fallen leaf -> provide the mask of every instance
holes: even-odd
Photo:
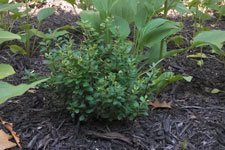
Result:
[[[14,131],[13,130],[13,124],[11,123],[6,122],[2,120],[1,122],[3,125],[3,127],[4,125],[6,129],[7,128],[10,132],[15,140],[20,149],[22,149],[22,147],[20,143],[20,139],[18,134]]]
[[[212,94],[216,94],[221,92],[222,91],[216,88],[214,88],[211,92]]]
[[[4,150],[9,149],[15,147],[16,147],[16,143],[14,143],[8,140],[12,139],[12,136],[11,136],[7,134],[2,130],[0,130],[0,150]]]
[[[166,101],[165,103],[165,101],[161,103],[161,101],[160,103],[158,99],[157,99],[153,102],[149,102],[149,105],[153,106],[153,109],[158,108],[171,108],[171,104],[172,102],[171,101],[167,103]]]

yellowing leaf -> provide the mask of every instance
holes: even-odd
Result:
[[[20,149],[22,149],[22,147],[20,143],[20,139],[18,134],[14,131],[13,130],[13,125],[14,124],[3,121],[1,121],[1,122],[5,127],[6,128],[9,130],[16,142]]]
[[[0,130],[0,150],[4,150],[9,149],[15,147],[16,147],[16,143],[14,143],[10,141],[9,140],[13,137],[7,134],[2,130]]]
[[[10,45],[10,50],[14,53],[15,53],[19,52],[21,55],[26,54],[28,53],[21,47],[17,45]]]
[[[165,101],[161,103],[161,101],[160,103],[158,99],[157,99],[153,102],[149,102],[149,105],[153,106],[153,109],[158,108],[171,108],[171,104],[172,102],[171,101],[167,103],[166,101],[165,103]]]
[[[203,60],[198,60],[197,63],[198,66],[202,67],[204,63]]]
[[[216,88],[214,88],[211,92],[212,94],[216,94],[221,92],[222,91]]]
[[[187,58],[207,58],[207,56],[203,53],[199,53],[192,55],[188,55]]]

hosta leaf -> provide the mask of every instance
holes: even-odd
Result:
[[[149,48],[147,52],[140,58],[143,62],[142,66],[143,64],[143,66],[149,64],[155,63],[157,62],[161,59],[163,58],[160,58],[160,48],[161,42],[159,42],[155,44],[150,47]],[[167,46],[165,41],[164,40],[163,47],[163,54],[166,53]]]
[[[225,5],[224,5],[220,7],[219,11],[220,15],[225,16]]]
[[[11,33],[12,32],[4,31],[0,30],[0,44],[6,41],[8,41],[16,39],[21,39],[21,37],[19,35]]]
[[[124,19],[128,21],[128,23],[132,23],[130,22],[134,21],[137,9],[137,1],[135,0],[116,0],[118,1],[114,2],[112,7],[111,10],[112,15],[123,18]]]
[[[162,7],[166,0],[147,0],[149,1],[145,1],[145,4],[148,9],[148,12],[151,14],[155,13],[156,11]]]
[[[7,4],[0,4],[0,12],[5,11],[11,10],[19,7],[25,4],[22,3],[12,4],[5,3]]]
[[[156,19],[152,21],[150,21],[147,25],[141,32],[141,37],[139,43],[140,41],[140,46],[143,47],[148,44],[152,44],[156,43],[169,36],[174,34],[180,30],[181,30],[181,25],[178,24],[173,22],[162,19]]]
[[[225,41],[225,31],[217,30],[213,30],[209,31],[204,31],[200,33],[195,37],[194,36],[193,45],[196,46],[208,45],[212,44],[218,47],[218,48],[222,48],[222,46]]]
[[[183,2],[178,2],[180,3],[177,3],[176,7],[174,9],[176,10],[182,15],[186,13],[190,13],[192,12],[188,9],[186,7]]]
[[[110,28],[111,32],[115,34],[115,35],[119,35],[121,38],[125,39],[130,33],[130,28],[128,22],[122,18],[118,17],[116,17],[114,21],[112,23]]]
[[[1,92],[0,99],[0,104],[4,102],[8,99],[13,97],[22,95],[23,94],[29,89],[37,85],[38,84],[39,84],[48,80],[48,77],[47,79],[43,79],[32,83],[30,84],[22,84],[15,86],[10,84],[6,82],[0,81],[0,94]]]
[[[40,10],[37,15],[37,20],[38,18],[39,24],[41,22],[46,18],[54,13],[55,9],[56,8],[45,8],[41,10]]]
[[[88,23],[90,23],[92,27],[96,29],[98,32],[100,27],[101,21],[100,17],[99,12],[91,11],[93,10],[89,10],[87,11],[82,11],[80,14],[81,20],[84,21],[88,21]]]
[[[112,6],[113,2],[114,1],[116,0],[93,0],[93,3],[96,9],[100,12],[108,12]]]
[[[4,78],[14,74],[15,72],[12,66],[11,66],[7,64],[0,64],[0,79],[4,79]]]
[[[145,24],[147,21],[147,19],[149,15],[148,10],[145,4],[140,2],[137,6],[137,12],[135,18],[135,23],[139,31],[140,29],[141,31],[141,29]]]

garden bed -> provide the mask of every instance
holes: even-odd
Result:
[[[193,80],[190,83],[183,81],[176,82],[165,88],[157,98],[161,101],[172,101],[172,109],[152,109],[152,111],[150,106],[149,116],[138,117],[134,121],[116,122],[107,122],[96,120],[91,120],[87,122],[80,122],[76,119],[72,119],[70,114],[65,110],[51,105],[48,92],[43,89],[37,89],[29,90],[25,95],[11,99],[0,106],[0,116],[5,121],[13,123],[14,129],[20,136],[21,144],[23,149],[38,150],[42,149],[59,150],[67,150],[71,149],[76,150],[145,150],[181,150],[186,142],[188,150],[225,150],[225,93],[211,94],[211,90],[215,88],[225,91],[225,74],[224,63],[216,56],[206,51],[207,59],[204,59],[204,65],[200,68],[193,59],[188,59],[186,56],[194,52],[189,52],[183,53],[175,57],[171,57],[165,60],[164,64],[167,70],[172,71],[178,74],[193,76]],[[0,51],[0,62],[10,64],[13,66],[17,73],[6,80],[12,83],[16,84],[25,82],[20,78],[24,76],[24,68],[36,72],[49,73],[45,63],[43,55],[37,56],[37,58],[29,58],[26,56],[17,55],[10,53],[8,49]],[[62,13],[58,12],[42,25],[42,29],[45,30],[50,27],[53,29],[71,23],[76,17],[70,14]],[[185,22],[185,29],[182,34],[185,36],[192,34],[191,20]],[[220,29],[224,28],[225,21],[220,21],[218,27]],[[208,21],[208,26],[213,25],[214,21]],[[172,45],[168,49],[173,49]]]

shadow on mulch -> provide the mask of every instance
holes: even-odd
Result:
[[[225,150],[225,93],[213,94],[209,93],[214,87],[225,91],[225,74],[224,63],[216,56],[211,54],[206,51],[205,53],[209,58],[204,60],[204,64],[202,68],[196,65],[195,61],[185,57],[190,53],[184,53],[176,57],[166,59],[167,69],[183,75],[189,75],[193,76],[193,81],[189,83],[182,81],[173,84],[164,89],[158,98],[161,100],[172,101],[172,109],[155,109],[149,111],[149,116],[138,117],[133,121],[117,122],[107,123],[102,121],[92,120],[88,122],[79,123],[78,121],[71,118],[69,113],[65,110],[51,105],[50,101],[55,101],[46,96],[50,94],[42,89],[36,89],[36,93],[28,92],[24,95],[10,100],[0,106],[0,116],[6,121],[14,123],[14,129],[20,136],[22,146],[24,150],[119,150],[182,150],[184,145],[184,141],[187,141],[187,150]],[[21,83],[21,77],[24,76],[24,69],[33,70],[48,74],[48,70],[43,62],[44,58],[29,58],[25,56],[14,55],[5,50],[0,52],[0,62],[11,64],[16,69],[17,74],[6,79],[8,81],[15,84]],[[71,20],[65,21],[68,19],[74,19],[74,16],[68,17],[65,12],[59,15],[54,15],[49,18],[42,27],[42,31],[47,31],[48,27],[56,28],[64,25],[71,24]],[[191,29],[186,28],[186,31],[190,33]],[[186,27],[190,26],[187,21]],[[11,150],[16,150],[16,147]]]

